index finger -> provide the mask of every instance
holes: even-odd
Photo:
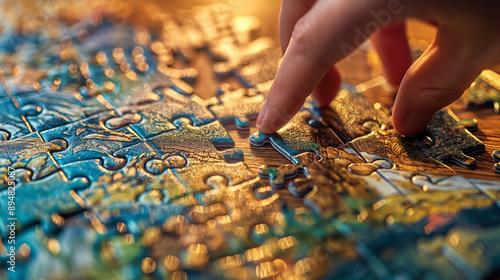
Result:
[[[300,109],[305,99],[316,87],[331,65],[350,53],[373,33],[379,29],[403,18],[405,7],[401,5],[397,7],[387,5],[395,1],[359,1],[355,2],[344,0],[339,1],[323,0],[318,0],[313,6],[296,24],[290,42],[278,71],[276,78],[270,90],[268,99],[262,111],[263,115],[259,130],[263,133],[268,134],[276,131],[295,115]],[[385,20],[377,20],[381,15],[385,15]]]
[[[303,17],[316,1],[317,0],[308,0],[304,1],[300,0],[283,0],[281,6],[279,22],[279,32],[281,48],[284,53],[287,48],[295,26],[298,20]]]

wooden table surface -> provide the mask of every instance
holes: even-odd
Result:
[[[449,164],[456,172],[468,178],[476,178],[500,181],[500,174],[493,172],[494,161],[491,156],[492,151],[500,148],[500,115],[494,115],[492,108],[483,108],[473,112],[467,111],[457,102],[449,106],[459,118],[476,118],[479,123],[478,131],[473,133],[486,144],[486,152],[474,156],[477,160],[477,168],[472,170],[462,168],[454,164]],[[233,7],[237,15],[253,15],[259,18],[262,23],[256,36],[268,36],[274,39],[278,47],[278,25],[280,1],[274,0],[255,0],[251,1],[235,0],[224,1]],[[337,65],[345,80],[353,84],[358,85],[377,77],[381,76],[380,66],[377,62],[378,58],[369,45],[363,46]],[[233,124],[225,126],[236,143],[236,147],[242,150],[245,154],[245,161],[255,172],[261,164],[276,165],[290,163],[287,159],[270,146],[258,147],[252,147],[249,143],[249,135],[257,131],[254,120],[250,131],[239,131]],[[215,81],[214,76],[210,68],[212,62],[207,55],[200,55],[199,59],[190,64],[202,71],[195,85],[195,92],[204,98],[208,98],[214,95],[216,86],[221,81]],[[407,25],[408,37],[412,49],[425,50],[434,37],[435,32],[434,28],[416,21],[408,21]],[[378,102],[391,107],[394,95],[379,86],[363,92],[370,102]],[[175,10],[181,8],[189,8],[195,5],[203,5],[221,1],[201,0],[181,1],[168,1],[169,3],[159,3],[159,5],[169,10]],[[222,81],[237,85],[240,83],[234,78]]]

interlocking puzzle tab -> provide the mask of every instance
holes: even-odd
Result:
[[[0,144],[1,165],[0,172],[1,176],[0,181],[0,185],[7,185],[7,179],[6,179],[9,168],[16,169],[17,179],[23,182],[27,182],[33,180],[37,180],[53,173],[58,169],[58,165],[53,162],[50,153],[63,150],[67,148],[66,143],[61,141],[44,142],[34,133],[19,139],[8,141],[1,141]]]
[[[121,114],[130,113],[136,113],[141,115],[142,119],[140,123],[130,125],[142,138],[147,139],[167,131],[173,130],[177,128],[173,123],[174,120],[182,117],[190,119],[195,126],[200,126],[211,122],[215,120],[214,116],[206,107],[207,101],[195,95],[191,96],[185,96],[170,88],[166,88],[158,92],[157,96],[160,98],[160,101],[151,103],[120,107],[117,111]]]
[[[209,105],[209,109],[212,111],[221,123],[229,123],[234,122],[238,129],[248,129],[250,123],[249,118],[256,118],[265,101],[266,96],[264,93],[260,93],[252,89],[245,89],[243,88],[235,90],[230,90],[230,85],[226,84],[220,87],[220,94],[217,99],[207,102],[212,102],[214,103]]]
[[[62,166],[71,163],[84,160],[102,158],[104,161],[104,167],[111,169],[117,169],[123,166],[127,162],[122,158],[113,156],[114,152],[142,141],[126,128],[121,128],[117,130],[109,130],[104,124],[105,119],[112,117],[112,113],[106,112],[73,123],[43,131],[40,134],[45,141],[61,140],[67,143],[67,149],[58,152],[54,154],[55,160]]]

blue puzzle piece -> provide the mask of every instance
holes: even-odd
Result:
[[[114,226],[105,227],[96,223],[94,215],[88,212],[84,212],[67,220],[59,233],[55,234],[46,234],[34,228],[16,234],[16,262],[15,271],[8,271],[4,264],[8,279],[17,280],[40,278],[50,279],[62,275],[72,278],[78,278],[84,275],[91,278],[97,278],[107,276],[112,277],[125,274],[133,278],[140,278],[146,276],[141,269],[130,269],[130,267],[141,267],[141,262],[147,255],[147,249],[136,242],[131,243],[126,241],[123,236],[128,232],[121,232]],[[109,249],[111,245],[113,249],[113,261],[104,255]],[[0,257],[1,263],[7,263],[8,257]],[[55,266],[47,265],[50,263],[58,265]],[[6,241],[4,246],[8,246]]]
[[[104,121],[113,116],[109,113],[100,113],[100,114],[84,119],[80,121],[44,131],[40,133],[44,141],[48,142],[57,139],[62,139],[68,143],[68,149],[53,154],[55,159],[62,167],[67,164],[84,160],[102,158],[104,163],[103,166],[109,169],[117,169],[124,166],[127,161],[123,158],[113,156],[113,153],[121,149],[135,144],[142,141],[124,127],[116,130],[110,130],[104,125]]]
[[[8,204],[13,193],[15,197],[15,212],[3,211],[0,215],[1,236],[6,237],[9,233],[6,224],[12,221],[15,221],[16,229],[20,231],[31,225],[41,223],[44,230],[51,230],[54,225],[51,216],[53,214],[71,214],[82,210],[81,206],[75,200],[74,195],[76,195],[75,190],[88,187],[89,183],[88,179],[84,177],[78,177],[68,180],[65,176],[58,172],[39,180],[25,183],[21,182],[15,186],[15,192],[11,189],[5,189],[0,192],[0,207],[3,209],[8,209]],[[13,216],[17,220],[12,220]]]
[[[79,193],[88,205],[90,207],[95,207],[101,211],[123,208],[137,207],[137,205],[142,205],[158,203],[162,204],[167,203],[174,199],[187,193],[186,188],[174,175],[169,169],[174,168],[183,168],[187,163],[185,158],[179,155],[175,155],[167,156],[163,159],[158,156],[147,143],[142,142],[118,151],[114,155],[118,157],[126,159],[127,165],[118,170],[109,170],[103,167],[103,163],[101,159],[87,160],[69,164],[61,167],[62,169],[69,178],[81,176],[87,176],[92,183],[90,187]],[[151,201],[138,198],[145,195],[151,197]],[[108,188],[108,186],[120,184],[121,188]],[[156,196],[147,195],[150,191]]]
[[[106,107],[96,100],[88,100],[84,102],[77,99],[72,92],[62,91],[55,92],[47,89],[46,91],[20,95],[16,97],[21,107],[29,105],[41,107],[41,112],[35,116],[28,116],[26,117],[32,127],[36,131],[42,131],[79,121],[97,113],[107,111]]]
[[[9,140],[16,139],[22,137],[31,133],[30,129],[27,125],[23,119],[23,116],[28,115],[37,115],[41,111],[41,107],[29,105],[28,107],[18,108],[15,105],[13,101],[9,96],[4,98],[0,99],[0,108],[2,108],[3,114],[0,120],[0,130],[4,131],[2,134],[2,140]]]
[[[119,108],[118,112],[122,114],[129,112],[138,113],[143,117],[140,123],[130,125],[139,135],[145,139],[150,138],[164,132],[174,130],[178,127],[172,123],[175,119],[183,117],[190,119],[195,127],[207,124],[215,120],[213,115],[206,107],[204,100],[197,96],[186,96],[181,94],[170,88],[167,88],[161,91],[157,91],[158,95],[161,96],[161,101],[149,104],[129,106]]]

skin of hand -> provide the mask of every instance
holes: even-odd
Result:
[[[457,100],[484,69],[497,67],[500,62],[500,17],[496,14],[500,7],[500,2],[485,0],[472,1],[466,0],[283,0],[280,17],[280,40],[284,56],[266,102],[257,120],[257,126],[262,133],[269,134],[275,132],[287,122],[299,111],[307,96],[311,93],[319,106],[327,106],[336,95],[341,78],[333,65],[346,56],[369,37],[380,56],[386,77],[390,84],[400,85],[393,108],[393,125],[401,135],[414,136],[424,131],[435,112]],[[437,27],[437,35],[430,46],[418,60],[412,63],[405,35],[404,20],[411,17],[419,19]]]

